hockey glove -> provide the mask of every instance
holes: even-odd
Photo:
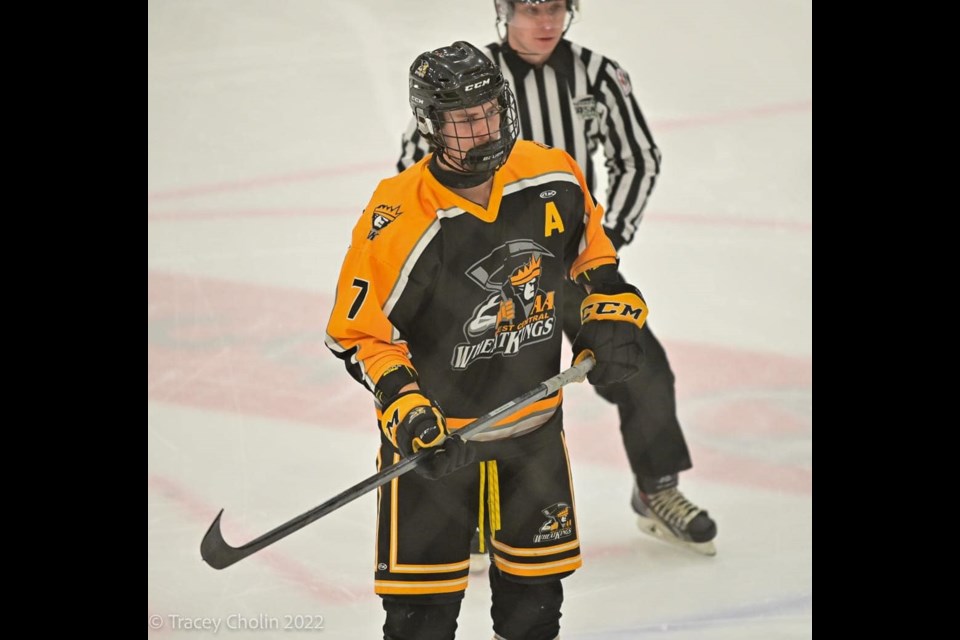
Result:
[[[435,454],[424,457],[415,469],[420,475],[433,479],[439,478],[473,461],[475,457],[472,450],[459,437],[449,438],[445,419],[439,408],[418,391],[407,391],[396,396],[382,414],[381,430],[403,457],[408,457],[423,449],[440,447]]]
[[[447,475],[459,469],[464,466],[475,462],[477,458],[475,450],[472,444],[461,439],[459,435],[455,434],[445,439],[436,454],[424,458],[415,468],[416,472],[427,479],[437,479]]]
[[[641,342],[641,329],[644,325],[648,314],[648,309],[638,289],[626,283],[606,283],[596,287],[581,303],[581,327],[572,346],[575,365],[592,354],[597,363],[587,376],[590,383],[602,386],[624,381],[639,372],[643,357],[643,348]]]

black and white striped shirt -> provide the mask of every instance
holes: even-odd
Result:
[[[617,249],[633,239],[660,170],[661,156],[633,93],[627,73],[614,61],[563,38],[542,68],[536,68],[526,62],[505,43],[494,43],[487,46],[486,53],[501,69],[516,95],[521,127],[521,137],[565,149],[583,169],[591,193],[596,187],[594,153],[602,144],[608,175],[608,183],[603,224]],[[402,140],[402,151],[397,167],[399,172],[423,158],[430,150],[429,143],[417,132],[416,119],[412,118]]]

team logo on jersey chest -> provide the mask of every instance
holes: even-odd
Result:
[[[391,222],[401,215],[400,205],[396,205],[392,206],[384,204],[380,204],[376,206],[372,219],[372,226],[371,230],[368,234],[367,239],[372,240],[377,237],[380,231]]]
[[[462,329],[466,341],[455,346],[451,359],[451,366],[456,370],[463,370],[479,359],[489,359],[496,355],[513,356],[526,346],[552,338],[556,325],[555,292],[542,288],[544,260],[555,257],[552,253],[532,240],[514,240],[501,245],[466,270],[467,277],[490,294],[475,308]]]

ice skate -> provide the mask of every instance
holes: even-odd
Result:
[[[685,547],[702,554],[712,556],[717,553],[713,541],[717,532],[716,523],[709,517],[708,513],[686,499],[676,487],[645,495],[635,485],[631,501],[632,508],[638,515],[638,526],[641,531],[670,543]]]

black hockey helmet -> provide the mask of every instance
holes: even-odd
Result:
[[[429,140],[439,154],[446,156],[448,161],[456,155],[464,156],[458,163],[465,174],[490,174],[504,164],[519,135],[519,121],[514,96],[500,69],[479,49],[466,41],[457,41],[451,45],[420,54],[411,66],[409,76],[409,103],[418,123],[419,132]],[[441,132],[444,122],[442,113],[450,113],[450,120],[457,120],[453,112],[495,101],[499,111],[499,127],[485,136],[485,141],[469,148],[465,154],[459,152],[462,138],[446,136]]]
[[[493,0],[497,14],[496,28],[498,35],[502,40],[506,40],[506,31],[501,32],[501,27],[506,27],[510,25],[516,15],[515,8],[516,4],[531,5],[538,5],[553,1],[551,0]],[[579,0],[565,0],[567,14],[564,27],[563,33],[564,35],[572,23],[577,20],[580,11]]]

